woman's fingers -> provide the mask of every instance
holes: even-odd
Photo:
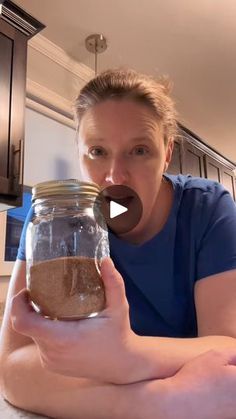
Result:
[[[30,296],[27,289],[22,289],[12,300],[11,314],[12,326],[17,332],[27,336],[29,336],[38,341],[42,340],[50,342],[61,340],[65,333],[65,331],[78,335],[81,330],[84,330],[86,319],[82,321],[74,321],[67,322],[61,321],[55,321],[45,318],[34,310],[30,303]],[[117,314],[128,313],[128,304],[125,293],[125,289],[123,280],[120,274],[115,268],[111,258],[106,258],[102,261],[101,268],[101,272],[105,288],[108,314],[108,317],[116,316]]]
[[[29,293],[27,289],[22,289],[17,295],[13,297],[11,304],[11,318],[12,326],[17,332],[31,337],[39,340],[42,336],[45,339],[49,338],[51,340],[53,337],[53,330],[57,329],[58,325],[56,325],[57,322],[45,318],[34,310],[30,303]]]

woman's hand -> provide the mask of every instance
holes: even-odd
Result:
[[[135,343],[138,337],[131,331],[129,317],[129,308],[125,293],[124,283],[121,276],[114,266],[110,258],[105,258],[101,266],[101,273],[105,287],[107,307],[98,317],[74,321],[54,321],[43,317],[34,311],[29,302],[28,290],[24,289],[12,299],[12,325],[17,332],[31,337],[37,345],[42,366],[49,370],[59,374],[77,377],[85,377],[118,384],[125,384],[139,380],[135,376],[137,369],[134,353]]]
[[[151,419],[159,418],[164,419],[236,419],[236,350],[229,350],[219,351],[211,350],[200,355],[186,363],[173,377],[162,380],[152,380],[145,382],[133,384],[132,386],[137,401],[136,404],[138,411],[136,416]]]
[[[236,419],[236,351],[229,348],[229,350],[220,351],[212,350],[205,353],[186,363],[175,376],[168,379],[169,393],[171,396],[171,401],[170,405],[175,406],[175,419],[188,419],[191,417],[194,419]]]

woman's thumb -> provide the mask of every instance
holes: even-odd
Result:
[[[128,304],[126,299],[124,283],[122,276],[120,274],[116,269],[110,257],[107,257],[102,260],[101,267],[101,273],[103,281],[105,288],[107,304],[107,308],[114,310],[118,308],[120,309],[123,304]]]

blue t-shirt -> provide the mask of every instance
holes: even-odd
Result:
[[[229,193],[221,184],[206,179],[180,175],[165,175],[172,183],[174,190],[174,199],[172,208],[166,223],[162,230],[151,239],[142,245],[136,245],[125,242],[109,231],[110,253],[116,267],[123,277],[125,284],[127,298],[130,306],[130,320],[133,331],[139,335],[154,336],[183,337],[197,337],[197,325],[194,298],[194,285],[196,281],[208,276],[236,268],[236,206]],[[22,234],[18,255],[18,259],[25,260],[25,234],[27,225],[32,216],[33,211],[31,209],[26,220]]]

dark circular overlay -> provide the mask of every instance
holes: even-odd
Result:
[[[104,219],[109,228],[115,233],[118,234],[126,233],[132,230],[139,222],[142,216],[143,209],[141,200],[137,194],[134,190],[126,186],[122,185],[113,185],[107,187],[100,192],[95,202],[94,207],[94,214],[97,222],[104,228]],[[122,210],[123,206],[126,210],[122,214],[113,216],[112,208],[117,208]]]

